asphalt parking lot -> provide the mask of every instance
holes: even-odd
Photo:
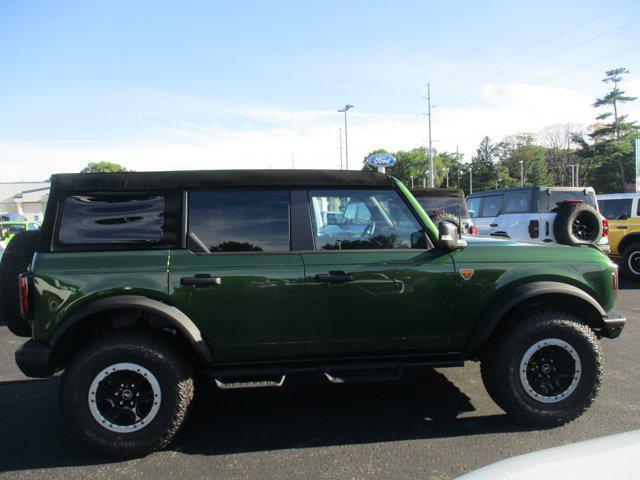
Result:
[[[617,309],[628,317],[628,324],[619,340],[603,340],[606,372],[601,392],[593,407],[577,421],[554,430],[527,430],[513,423],[492,402],[484,391],[476,364],[470,363],[461,368],[409,372],[401,382],[346,385],[332,385],[314,377],[293,379],[281,389],[220,392],[212,388],[201,389],[191,417],[182,433],[169,450],[131,461],[115,461],[99,457],[74,441],[58,412],[58,379],[26,379],[13,363],[13,352],[23,341],[0,327],[0,479],[41,478],[45,479],[178,478],[183,480],[201,478],[350,478],[451,478],[501,459],[531,451],[640,428],[640,284],[622,283]]]

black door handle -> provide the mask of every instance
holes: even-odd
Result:
[[[489,225],[492,227],[496,227],[499,225],[497,223],[493,223]]]
[[[181,285],[194,286],[201,286],[203,287],[221,284],[221,279],[218,277],[212,277],[208,274],[199,274],[193,277],[183,277],[179,280]]]
[[[316,282],[327,283],[337,283],[352,282],[354,279],[352,274],[348,274],[342,271],[332,271],[327,274],[318,274],[314,277]]]

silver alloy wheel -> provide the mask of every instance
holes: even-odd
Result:
[[[574,348],[566,341],[554,338],[539,340],[526,351],[520,363],[519,374],[521,384],[527,394],[532,398],[543,403],[555,403],[565,399],[574,392],[578,385],[580,380],[582,371],[580,358]],[[532,375],[542,377],[546,374],[549,378],[556,373],[553,359],[545,361],[544,357],[541,357],[543,361],[540,366],[538,361],[532,362],[535,354],[537,357],[543,355],[548,352],[547,357],[551,356],[551,349],[560,349],[561,352],[565,352],[566,360],[572,360],[573,364],[569,371],[565,371],[562,376],[565,380],[566,385],[560,391],[552,391],[546,396],[539,388],[530,381]],[[532,372],[532,367],[537,370]]]
[[[634,252],[630,254],[627,260],[628,267],[631,272],[635,275],[640,275],[640,271],[638,267],[639,264],[640,266],[640,251],[634,251]]]
[[[100,372],[94,379],[89,389],[88,396],[88,402],[90,411],[95,420],[103,427],[111,431],[121,433],[128,433],[140,430],[149,424],[155,417],[159,410],[161,402],[161,391],[159,383],[154,375],[147,369],[137,364],[131,363],[119,363],[110,366]],[[121,412],[126,413],[131,420],[126,422],[121,422],[109,412],[116,408]],[[141,405],[135,402],[142,396],[146,403],[144,411],[141,410]],[[125,385],[120,379],[123,375],[128,379],[133,379],[133,383]],[[120,385],[111,389],[114,380]],[[110,391],[106,394],[102,392],[106,389]]]

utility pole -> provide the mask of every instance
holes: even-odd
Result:
[[[520,173],[521,185],[523,188],[524,184],[524,161],[522,160],[519,161],[520,165]]]
[[[429,187],[434,188],[434,170],[433,161],[432,140],[431,113],[430,85],[431,84],[427,83],[428,92],[427,98],[428,108],[428,114],[427,112],[428,117],[429,149],[429,166],[430,170],[429,175]]]
[[[411,184],[411,189],[415,188],[414,187],[414,176],[412,175],[410,176]]]
[[[456,156],[457,176],[457,188],[460,189],[460,168],[459,155],[458,146],[456,146]]]
[[[446,187],[448,190],[449,186],[449,169],[447,168],[444,169],[446,176]]]
[[[470,190],[470,194],[474,193],[473,192],[472,174],[472,165],[469,165],[469,172]]]
[[[338,112],[344,112],[344,117],[345,139],[345,159],[346,167],[347,171],[349,169],[348,160],[348,142],[347,119],[347,114],[348,110],[354,107],[354,106],[350,104],[346,104],[343,108],[338,110]]]
[[[569,166],[571,169],[571,187],[575,187],[579,186],[579,164],[570,164]]]
[[[339,141],[340,161],[340,170],[343,170],[343,161],[342,142],[342,129],[340,126],[339,131]]]

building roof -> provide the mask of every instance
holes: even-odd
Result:
[[[0,204],[5,203],[14,203],[16,195],[23,194],[23,196],[31,192],[37,192],[41,190],[39,194],[41,198],[46,195],[49,187],[49,182],[0,182]],[[31,201],[40,201],[38,200],[28,200]],[[39,193],[35,193],[36,197]]]
[[[204,171],[131,172],[58,174],[52,176],[51,189],[71,191],[102,190],[108,191],[119,190],[162,190],[178,188],[254,187],[294,187],[311,188],[334,187],[389,187],[394,184],[389,177],[381,173],[371,172],[332,170],[210,170]]]

